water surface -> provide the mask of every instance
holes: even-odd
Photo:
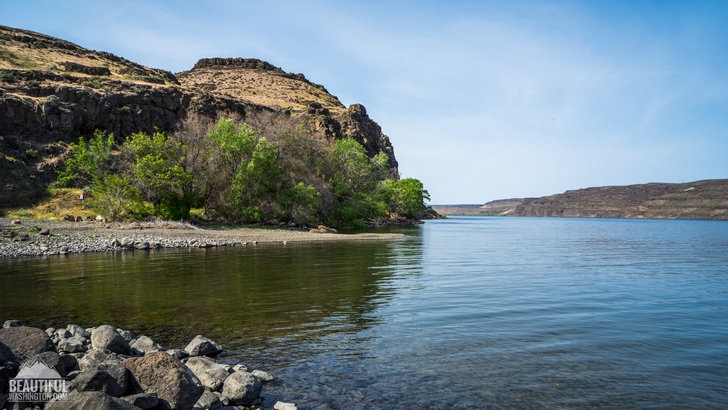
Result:
[[[680,221],[457,217],[407,229],[408,239],[389,242],[349,242],[81,255],[0,260],[0,319],[19,318],[41,328],[75,322],[84,326],[107,323],[148,335],[168,347],[181,347],[199,332],[223,344],[227,351],[221,361],[242,362],[271,371],[280,379],[264,389],[268,407],[278,400],[295,402],[302,408],[725,408],[728,404],[728,223],[707,221]]]

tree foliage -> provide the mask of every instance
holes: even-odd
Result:
[[[150,135],[139,133],[129,136],[119,146],[115,146],[113,136],[98,132],[87,143],[82,137],[78,144],[71,144],[72,155],[65,163],[66,169],[59,173],[58,184],[86,183],[95,197],[93,204],[99,212],[110,218],[141,217],[152,214],[168,219],[188,219],[191,207],[202,207],[209,217],[236,222],[283,221],[307,224],[321,223],[338,227],[359,227],[368,222],[402,218],[416,218],[425,208],[424,201],[430,198],[420,181],[411,178],[395,180],[389,178],[389,157],[383,152],[370,158],[361,144],[352,139],[330,141],[307,132],[304,126],[294,126],[284,129],[255,128],[223,117],[212,126],[183,127],[179,132],[169,135],[158,131]]]
[[[190,208],[198,201],[199,193],[195,185],[196,181],[192,173],[186,168],[185,161],[186,148],[184,143],[174,141],[162,132],[156,132],[150,136],[142,133],[136,133],[127,138],[122,147],[122,154],[125,158],[127,168],[126,172],[131,184],[140,192],[143,199],[152,203],[155,212],[166,219],[176,220],[189,218]]]
[[[71,151],[73,155],[65,161],[65,170],[59,172],[57,182],[58,186],[65,186],[79,179],[89,185],[95,185],[102,181],[109,170],[111,166],[111,155],[114,144],[114,137],[113,132],[107,136],[104,131],[96,130],[94,138],[87,141],[82,137],[79,138],[79,142],[70,144]]]

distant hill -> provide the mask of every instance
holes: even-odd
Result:
[[[491,201],[485,204],[438,205],[432,205],[433,209],[442,215],[462,215],[485,216],[503,216],[512,215],[516,207],[522,203],[524,199],[520,198],[516,198],[512,199],[507,199]]]
[[[432,208],[444,215],[485,215],[608,218],[694,219],[717,220],[728,219],[728,179],[718,179],[677,184],[661,183],[653,183],[622,186],[609,186],[570,190],[560,194],[536,198],[513,199],[493,201],[482,205],[436,205]]]
[[[329,140],[351,138],[362,144],[370,157],[383,151],[389,157],[390,177],[398,178],[398,165],[392,145],[377,123],[371,119],[362,105],[356,104],[346,107],[322,86],[307,80],[303,74],[288,73],[264,61],[247,58],[206,58],[199,60],[191,70],[176,74],[160,69],[149,68],[107,52],[90,50],[67,41],[31,31],[0,26],[0,187],[0,207],[29,205],[43,196],[49,184],[56,179],[56,171],[67,154],[69,143],[78,141],[80,136],[91,137],[96,129],[114,133],[118,142],[136,132],[152,133],[156,129],[167,132],[178,130],[185,118],[197,116],[210,120],[225,116],[245,121],[261,118],[272,128],[292,123],[305,124],[313,134]]]

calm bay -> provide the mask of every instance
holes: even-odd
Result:
[[[263,389],[267,406],[278,400],[297,403],[299,409],[448,408],[724,408],[728,402],[728,223],[719,221],[617,220],[540,218],[454,217],[396,231],[406,233],[408,238],[394,241],[317,243],[180,250],[142,251],[30,258],[0,259],[0,319],[20,319],[35,327],[109,324],[147,335],[168,348],[180,347],[200,333],[222,344],[227,350],[220,361],[242,362],[269,371],[279,379]]]

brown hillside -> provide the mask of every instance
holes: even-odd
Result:
[[[340,113],[344,112],[345,108],[337,98],[329,93],[323,86],[309,82],[303,74],[292,74],[261,60],[237,58],[208,58],[199,60],[192,70],[176,74],[179,81],[185,86],[193,88],[203,89],[211,93],[249,101],[259,105],[289,109],[293,111],[305,111],[310,104],[318,104],[327,109]]]
[[[708,180],[678,184],[654,183],[624,186],[611,186],[580,189],[546,197],[525,199],[514,211],[515,216],[546,216],[608,218],[646,218],[669,219],[728,219],[728,179]]]
[[[728,178],[719,180],[708,180],[677,184],[655,183],[620,186],[595,187],[568,191],[560,194],[535,198],[520,198],[491,201],[483,205],[433,205],[432,208],[445,215],[502,216],[571,217],[594,218],[639,218],[662,219],[694,219],[719,220],[728,219]]]

